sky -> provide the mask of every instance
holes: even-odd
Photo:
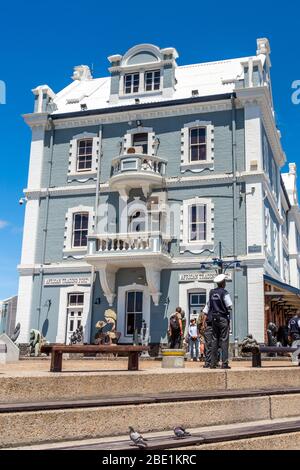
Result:
[[[56,93],[68,84],[75,65],[86,64],[93,68],[94,77],[106,76],[108,65],[107,56],[118,53],[123,54],[131,47],[140,43],[152,43],[160,47],[174,46],[179,54],[178,65],[188,64],[254,55],[256,51],[256,38],[268,37],[271,45],[272,82],[277,124],[282,134],[282,142],[288,161],[297,163],[299,159],[300,104],[292,104],[292,83],[300,78],[300,3],[292,0],[284,5],[267,0],[251,3],[237,2],[199,1],[179,2],[166,0],[102,2],[98,0],[41,2],[27,1],[2,2],[1,9],[0,44],[0,80],[6,84],[6,104],[0,104],[1,167],[0,180],[0,299],[16,294],[18,283],[17,265],[20,261],[24,208],[18,202],[27,183],[31,131],[23,121],[22,115],[33,111],[33,97],[31,90],[38,85],[47,83]]]

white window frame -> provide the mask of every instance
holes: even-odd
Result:
[[[189,170],[193,172],[197,172],[202,171],[206,168],[212,169],[214,161],[214,127],[210,121],[201,121],[197,120],[186,124],[184,126],[181,130],[181,172]],[[197,128],[206,128],[206,160],[192,161],[190,159],[190,130]]]
[[[117,308],[118,314],[117,325],[117,329],[121,334],[120,342],[125,343],[132,343],[132,336],[125,336],[126,320],[126,299],[127,291],[143,291],[143,317],[149,329],[149,333],[151,331],[150,316],[150,307],[151,301],[150,294],[148,286],[143,285],[134,283],[126,286],[122,286],[118,288],[118,295]]]
[[[148,135],[148,151],[147,155],[154,156],[155,154],[155,133],[153,132],[153,128],[145,127],[140,127],[128,130],[123,139],[123,154],[127,154],[127,152],[128,148],[133,147],[133,135],[143,133],[147,133]]]
[[[196,127],[190,127],[189,130],[189,162],[193,164],[196,163],[207,161],[207,127],[205,126],[198,126]],[[196,144],[192,144],[191,137],[191,132],[194,130],[198,130],[200,129],[204,129],[205,131],[205,143],[201,143],[199,142]],[[204,147],[205,145],[205,156],[206,158],[202,160],[192,160],[192,147],[196,147],[197,146]]]
[[[88,219],[88,223],[89,223],[89,216],[90,218],[89,212],[75,212],[77,213],[73,213],[72,230],[72,248],[85,248],[87,247],[87,243],[86,245],[81,245],[75,246],[75,232],[86,230],[88,234],[88,225],[86,229],[80,228],[81,229],[76,229],[75,226],[75,218],[77,215],[84,216],[82,215],[87,215]],[[81,238],[82,240],[82,235]]]
[[[86,138],[84,139],[79,139],[77,140],[76,163],[76,171],[80,173],[87,172],[91,171],[93,162],[92,160],[93,154],[92,150],[93,150],[93,139],[91,138]],[[89,142],[87,141],[91,141],[91,149],[92,147],[91,154],[79,155],[79,151],[80,145],[82,142]],[[79,158],[81,157],[85,157],[90,156],[90,168],[84,168],[80,169],[79,166]]]
[[[144,296],[144,292],[139,289],[135,289],[133,290],[127,290],[125,296],[125,323],[124,336],[132,338],[134,333],[133,334],[129,334],[127,333],[128,321],[128,314],[134,314],[134,315],[142,313],[142,321],[143,319],[143,312]],[[128,302],[127,303],[129,293],[132,293],[137,294],[135,293],[140,292],[142,295],[142,312],[135,312],[137,311],[132,312],[128,312],[127,310],[127,306]]]
[[[68,294],[67,301],[67,309],[66,336],[65,340],[67,345],[70,341],[70,338],[72,334],[73,333],[77,330],[78,326],[78,320],[80,320],[80,325],[82,325],[83,315],[83,311],[85,299],[85,296],[83,292],[77,291],[79,292],[73,292]],[[72,295],[82,295],[83,297],[83,304],[69,305],[69,297]],[[72,333],[69,328],[69,324],[71,320],[77,321],[73,328]],[[70,310],[74,310],[74,314],[75,312],[73,319],[70,315]],[[78,315],[79,311],[81,311],[81,316]]]
[[[123,82],[123,95],[126,96],[135,95],[139,93],[141,89],[141,73],[138,71],[134,72],[125,72],[122,78]],[[132,77],[130,88],[131,88],[131,91],[127,93],[126,90],[126,86],[125,84],[127,75]],[[134,80],[133,76],[137,74],[139,78],[138,89],[137,91],[133,91],[134,84]]]
[[[89,213],[88,226],[88,235],[94,232],[94,207],[80,205],[75,207],[69,208],[66,214],[65,219],[64,242],[64,247],[63,251],[65,254],[69,252],[72,253],[80,252],[81,253],[86,253],[89,246],[73,247],[73,224],[74,214],[79,213]]]
[[[148,70],[147,69],[144,73],[144,90],[146,93],[151,92],[159,92],[161,89],[162,76],[160,67],[156,69]],[[160,76],[159,84],[159,88],[155,89],[154,88],[154,76],[155,72],[159,72]],[[148,74],[152,74],[151,87],[150,91],[146,89],[147,84],[146,81],[146,75]]]
[[[184,200],[182,206],[181,210],[180,227],[180,253],[184,253],[185,251],[189,251],[195,253],[195,254],[200,253],[207,248],[212,248],[214,244],[214,205],[211,199],[198,197],[195,198]],[[206,240],[199,240],[189,241],[189,221],[190,207],[194,205],[206,205]]]
[[[205,204],[194,204],[196,205],[191,205],[189,206],[188,215],[188,239],[189,243],[195,243],[195,242],[199,243],[206,242],[207,238],[207,205]],[[205,231],[206,237],[202,240],[192,240],[191,237],[191,225],[193,224],[197,225],[195,226],[204,225],[205,227]],[[196,220],[196,222],[192,222],[191,218],[192,212],[192,208],[195,207],[197,212],[197,207],[203,207],[205,208],[204,213],[205,211],[205,220],[202,221]]]
[[[97,173],[99,157],[99,137],[93,133],[84,132],[74,136],[70,142],[69,151],[69,157],[68,176],[78,176],[95,174]],[[92,164],[91,169],[83,170],[78,170],[77,163],[77,155],[78,143],[83,140],[88,140],[92,138]]]
[[[267,255],[270,256],[271,254],[271,216],[269,208],[266,207],[265,210],[265,246]]]

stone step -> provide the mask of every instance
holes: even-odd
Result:
[[[7,376],[0,376],[0,403],[7,403],[8,397],[10,402],[31,402],[87,399],[96,397],[142,395],[175,392],[173,393],[227,390],[240,390],[260,388],[300,387],[300,367],[273,367],[255,369],[209,370],[201,368],[183,369],[157,369],[143,370],[135,372],[123,371],[64,372],[60,373],[40,372],[33,374],[23,374]]]
[[[300,416],[298,419],[292,418],[288,418],[269,420],[264,420],[241,423],[193,428],[188,429],[191,435],[190,437],[180,440],[176,439],[172,431],[162,431],[153,433],[143,433],[143,437],[147,439],[147,450],[167,449],[190,450],[214,450],[223,449],[242,450],[259,449],[278,450],[291,449],[298,450],[300,446]],[[67,441],[59,443],[47,443],[28,446],[22,446],[15,448],[21,450],[95,450],[130,451],[134,452],[137,448],[129,441],[128,434],[113,438],[107,438],[87,439],[80,441]]]
[[[179,403],[173,400],[157,403],[126,404],[111,406],[83,407],[52,410],[6,412],[0,413],[0,429],[5,430],[0,435],[0,447],[15,446],[45,442],[49,442],[115,436],[126,434],[130,425],[138,429],[143,433],[172,429],[176,425],[180,424],[188,428],[195,428],[201,426],[221,425],[294,417],[300,407],[300,393],[240,397],[236,396],[229,398],[186,400]],[[26,432],[20,432],[23,428]]]

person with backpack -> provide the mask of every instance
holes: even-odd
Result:
[[[298,309],[295,316],[289,321],[288,326],[288,334],[289,338],[292,343],[291,347],[299,347],[300,349],[300,309]],[[295,351],[292,355],[292,362],[295,364],[300,364],[299,352]]]
[[[168,333],[169,336],[170,346],[171,349],[180,349],[181,347],[181,340],[183,335],[183,331],[181,313],[181,307],[177,307],[175,312],[170,318]]]
[[[230,311],[232,306],[232,302],[229,293],[225,288],[226,284],[226,278],[224,274],[220,274],[215,277],[214,281],[217,285],[217,287],[211,290],[209,294],[209,299],[207,304],[203,311],[207,315],[207,319],[211,324],[212,331],[211,354],[210,368],[213,369],[217,368],[218,362],[218,354],[219,348],[221,349],[222,363],[222,369],[228,369],[232,368],[228,364],[229,346],[230,316]]]

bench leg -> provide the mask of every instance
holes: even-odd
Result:
[[[50,371],[53,372],[61,372],[62,370],[62,352],[53,351],[51,354],[51,360]]]
[[[258,350],[258,352],[254,352],[252,355],[252,367],[261,367],[261,354]]]
[[[128,361],[128,370],[132,370],[135,371],[139,370],[139,356],[138,352],[129,352]]]

